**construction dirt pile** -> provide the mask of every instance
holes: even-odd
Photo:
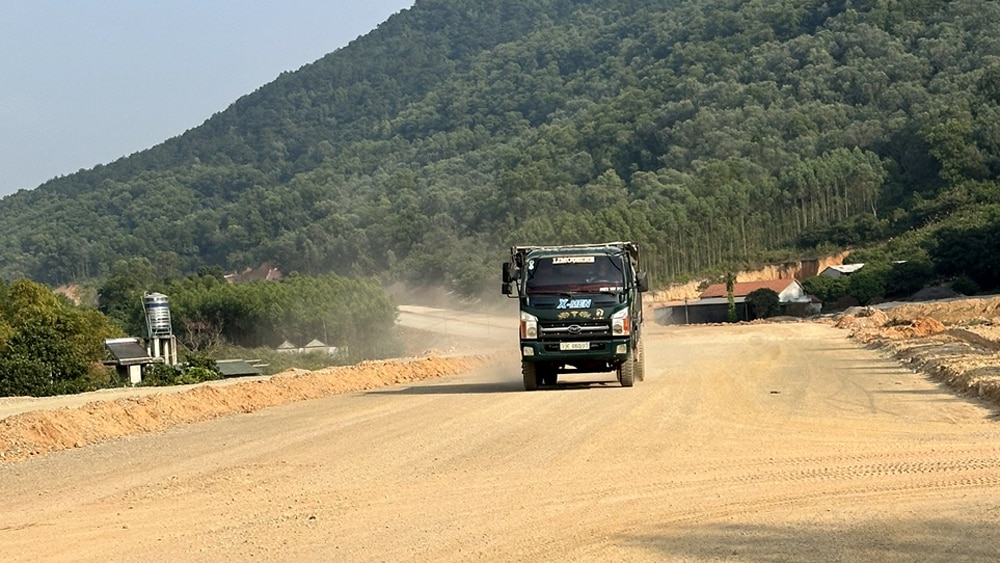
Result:
[[[870,347],[879,349],[914,369],[931,375],[964,395],[968,394],[1000,405],[1000,297],[987,298],[967,298],[919,303],[908,303],[878,308],[853,308],[834,318],[835,326],[851,331],[849,335]]]
[[[291,370],[266,378],[220,385],[204,384],[180,392],[133,396],[90,402],[78,407],[31,411],[0,419],[0,462],[16,461],[44,455],[50,452],[93,444],[125,436],[165,430],[179,425],[240,413],[249,413],[262,409],[332,395],[366,390],[465,372],[485,362],[488,358],[481,356],[455,356],[385,361],[371,361],[348,367],[327,368],[319,371]]]

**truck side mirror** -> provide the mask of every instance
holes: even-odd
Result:
[[[637,289],[641,292],[645,292],[649,290],[649,286],[646,272],[637,272],[636,277],[636,285]]]
[[[502,281],[504,284],[508,284],[513,280],[511,262],[504,262],[502,272]],[[509,289],[506,293],[504,294],[509,294]]]

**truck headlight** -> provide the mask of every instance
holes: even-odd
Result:
[[[537,317],[528,313],[522,311],[520,314],[520,337],[523,339],[536,339],[538,336],[538,330]]]
[[[630,334],[629,317],[629,309],[626,307],[612,315],[611,319],[612,327],[612,334],[615,336],[626,336]]]

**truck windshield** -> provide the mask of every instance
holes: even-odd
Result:
[[[529,260],[526,269],[525,290],[526,294],[543,294],[548,293],[621,291],[624,286],[624,277],[621,257],[602,255],[574,255],[572,256],[556,256]]]

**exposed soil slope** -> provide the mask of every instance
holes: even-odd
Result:
[[[861,308],[851,310],[836,319],[836,326],[849,330],[852,337],[864,342],[867,346],[878,349],[919,371],[932,375],[960,393],[975,396],[1000,405],[1000,298],[968,298],[934,302],[900,304],[883,309]]]
[[[355,366],[324,369],[320,371],[291,370],[266,378],[223,385],[199,385],[178,393],[168,392],[93,401],[74,408],[44,409],[45,401],[39,403],[41,410],[16,414],[0,420],[0,461],[17,461],[64,449],[89,445],[120,437],[164,430],[179,425],[239,413],[247,413],[270,407],[347,392],[366,390],[465,372],[480,364],[484,358],[476,356],[430,357],[418,359],[361,363]]]

